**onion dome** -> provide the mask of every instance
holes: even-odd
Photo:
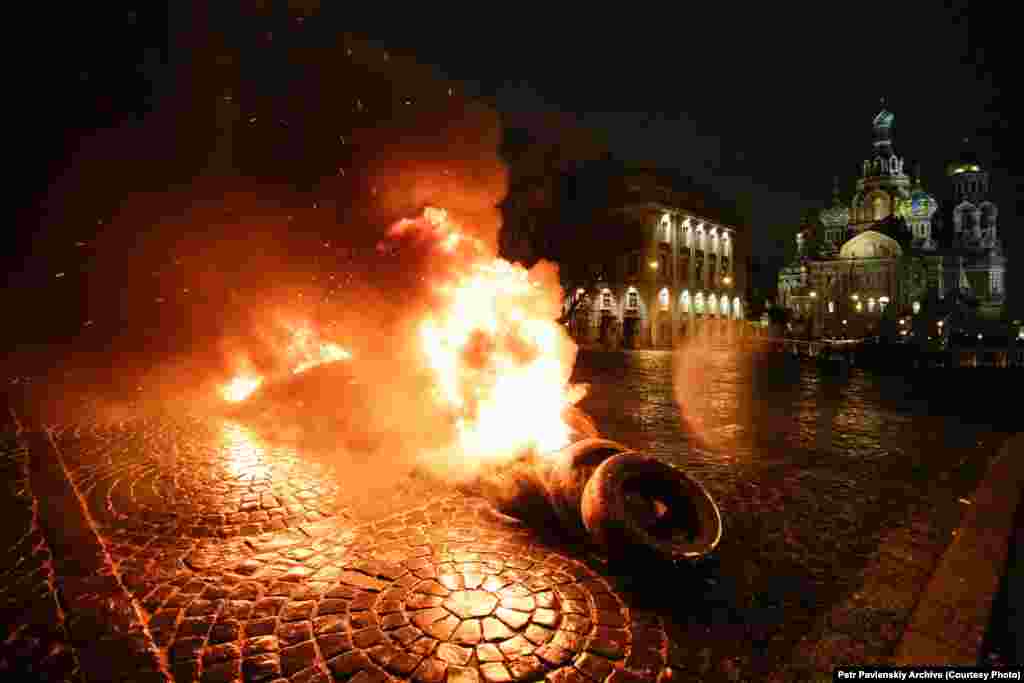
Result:
[[[850,209],[842,203],[840,194],[838,176],[834,180],[832,205],[828,208],[823,210],[820,215],[820,221],[827,229],[832,228],[844,228],[849,225],[850,217]]]
[[[963,146],[956,159],[950,162],[947,166],[947,175],[951,177],[965,173],[978,173],[984,171],[978,156],[974,149],[969,146],[969,141],[966,137],[963,142]]]

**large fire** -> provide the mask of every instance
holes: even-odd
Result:
[[[429,305],[414,329],[419,338],[411,342],[434,385],[433,396],[423,396],[424,401],[434,400],[453,425],[457,449],[466,460],[477,463],[511,457],[525,452],[550,453],[570,444],[571,429],[562,418],[567,408],[582,399],[586,388],[568,384],[577,348],[556,320],[562,303],[555,268],[544,264],[531,271],[499,258],[483,241],[460,229],[444,210],[429,208],[418,218],[398,221],[388,232],[389,243],[378,245],[383,254],[409,240],[428,250],[429,275],[423,276]],[[338,345],[322,339],[308,322],[286,324],[288,342],[280,352],[293,375],[321,364],[351,359],[351,354]],[[225,401],[243,402],[264,379],[246,368],[220,389]]]
[[[444,210],[428,208],[420,219],[399,221],[390,231],[392,238],[410,234],[435,240],[446,267],[432,284],[436,295],[435,306],[419,325],[422,352],[437,382],[435,397],[455,420],[459,447],[464,455],[475,460],[502,458],[529,450],[545,454],[568,445],[571,431],[562,418],[566,408],[580,400],[586,390],[568,384],[577,348],[556,321],[562,293],[555,281],[542,282],[521,266],[493,256],[484,243],[460,231]]]

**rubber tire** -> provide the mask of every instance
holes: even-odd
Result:
[[[582,498],[581,509],[584,525],[593,540],[609,552],[621,553],[634,549],[650,552],[667,561],[700,559],[715,550],[721,538],[722,528],[721,515],[714,501],[701,485],[683,472],[649,456],[629,452],[616,455],[603,461],[595,470],[586,485]],[[678,534],[667,538],[653,535],[645,525],[627,512],[627,485],[638,480],[646,483],[651,496],[661,499],[673,513],[690,515],[696,527],[695,539],[685,541]]]
[[[586,485],[598,466],[609,458],[629,450],[626,446],[612,440],[592,438],[576,442],[556,453],[550,459],[542,476],[543,485],[548,503],[565,531],[580,537],[588,535],[582,516],[581,505]]]

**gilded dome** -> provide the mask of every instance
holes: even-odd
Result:
[[[956,159],[950,162],[947,166],[947,176],[953,176],[968,172],[978,173],[984,170],[977,154],[974,149],[969,146],[969,139],[964,139],[962,148]]]

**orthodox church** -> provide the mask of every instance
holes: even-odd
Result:
[[[884,108],[874,117],[872,155],[863,161],[852,199],[845,201],[835,180],[832,204],[803,225],[796,235],[797,257],[780,271],[778,282],[779,303],[791,311],[797,332],[813,336],[857,337],[878,334],[883,321],[901,319],[907,330],[920,328],[929,336],[942,331],[943,322],[954,316],[962,322],[967,316],[980,322],[1000,320],[1005,312],[1004,278],[1007,265],[998,231],[996,205],[988,199],[989,175],[975,156],[965,152],[945,168],[949,184],[942,202],[923,187],[919,168],[911,175],[906,174],[904,158],[895,153],[892,134],[895,115]]]

